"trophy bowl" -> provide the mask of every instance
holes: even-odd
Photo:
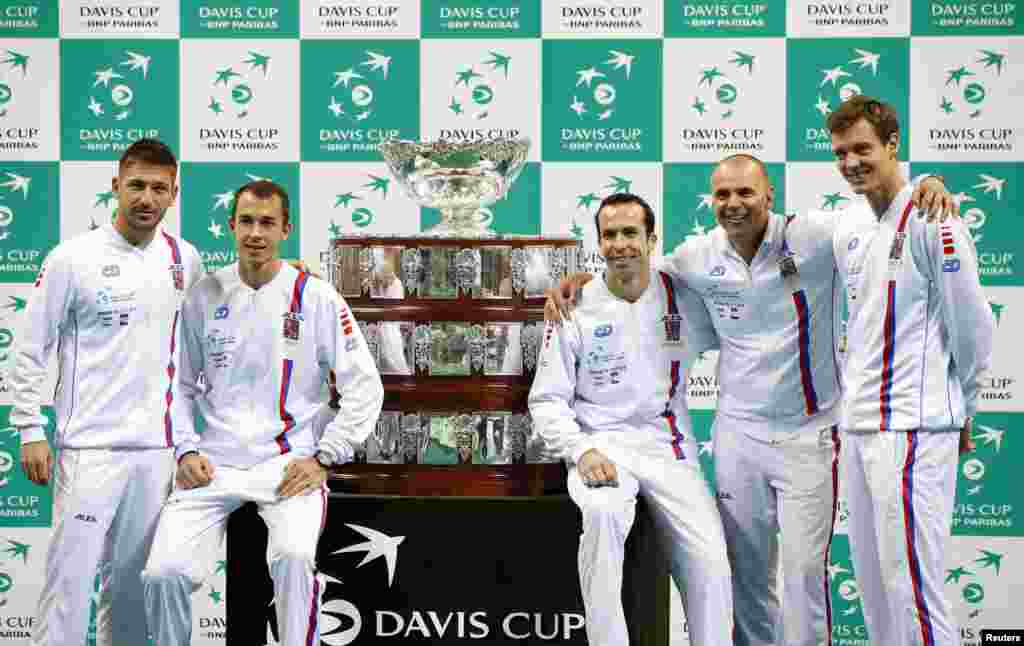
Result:
[[[391,172],[408,196],[422,206],[441,210],[441,222],[424,233],[429,236],[444,237],[496,237],[490,226],[493,217],[484,208],[504,197],[524,167],[531,142],[527,138],[507,139],[497,138],[464,142],[391,140],[380,144],[379,148]]]

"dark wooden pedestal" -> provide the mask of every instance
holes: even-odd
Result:
[[[476,468],[409,465],[389,470],[390,465],[351,465],[332,479],[327,522],[318,547],[318,568],[330,579],[323,598],[321,636],[325,644],[514,644],[533,643],[586,644],[577,568],[580,514],[564,491],[564,467],[558,464]],[[228,646],[253,646],[267,643],[268,622],[274,625],[271,584],[265,565],[266,529],[251,504],[232,514],[228,529],[227,600]],[[667,565],[658,546],[653,522],[640,500],[636,523],[628,539],[622,599],[633,646],[666,646],[669,641],[669,597]],[[374,531],[391,538],[403,537],[397,546],[393,580],[385,556],[364,561]],[[419,494],[391,495],[380,492],[389,488]],[[377,487],[378,493],[345,493]],[[459,490],[477,495],[451,495]]]

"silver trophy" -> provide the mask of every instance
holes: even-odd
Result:
[[[495,233],[489,228],[491,217],[485,207],[504,197],[524,167],[530,144],[528,139],[510,139],[499,138],[465,142],[421,142],[394,140],[382,143],[379,148],[391,172],[408,195],[421,206],[440,209],[442,221],[425,234],[438,237],[496,237]]]

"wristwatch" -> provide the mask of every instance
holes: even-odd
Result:
[[[335,463],[335,461],[330,454],[322,450],[318,450],[314,456],[316,460],[322,467],[326,469],[330,469]]]

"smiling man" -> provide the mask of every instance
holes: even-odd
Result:
[[[624,545],[634,520],[637,495],[645,497],[664,536],[673,579],[681,592],[693,642],[701,646],[732,645],[732,590],[721,520],[702,474],[686,402],[687,369],[696,353],[708,348],[713,332],[700,300],[687,290],[679,290],[668,275],[651,269],[651,255],[657,243],[653,210],[642,198],[629,194],[614,194],[604,199],[595,217],[601,253],[607,263],[607,275],[586,285],[572,322],[559,326],[549,320],[528,404],[536,429],[551,449],[570,460],[568,492],[582,512],[583,532],[580,538],[578,566],[589,643],[598,646],[615,646],[629,642],[621,600]]]
[[[30,481],[46,486],[54,470],[54,524],[47,555],[46,572],[31,644],[35,646],[60,646],[85,642],[94,582],[98,571],[104,575],[95,636],[99,645],[147,643],[140,576],[173,472],[172,431],[168,422],[166,395],[171,391],[178,358],[175,349],[176,324],[185,290],[203,274],[200,256],[192,246],[167,232],[161,224],[177,195],[175,155],[162,142],[142,139],[130,145],[121,158],[111,187],[118,200],[113,221],[59,244],[47,257],[27,305],[25,333],[19,344],[13,378],[14,404],[9,420],[21,433],[21,464]],[[49,359],[56,346],[60,377],[54,399],[58,456],[56,466],[44,433],[46,419],[40,410]]]
[[[178,463],[176,486],[165,507],[143,577],[147,612],[157,645],[184,646],[191,642],[191,597],[207,573],[199,568],[223,540],[229,514],[246,502],[255,502],[269,530],[268,562],[274,585],[281,645],[304,646],[318,633],[319,608],[324,582],[316,570],[315,551],[326,512],[326,478],[329,467],[351,461],[355,448],[373,431],[383,400],[382,381],[348,306],[330,285],[280,260],[280,245],[291,233],[288,196],[279,185],[264,180],[248,183],[236,192],[230,226],[235,238],[239,261],[201,280],[183,305],[180,383],[173,412]],[[322,387],[332,370],[341,399],[338,412],[321,432],[317,420],[322,414]],[[201,439],[193,430],[193,404],[206,425]]]
[[[844,371],[845,392],[840,426],[843,433],[842,481],[850,512],[849,535],[868,633],[873,643],[900,646],[950,646],[961,643],[949,602],[943,593],[946,546],[950,536],[959,452],[970,449],[971,420],[976,411],[981,376],[991,363],[994,320],[980,284],[973,240],[960,220],[930,225],[915,216],[911,188],[901,174],[897,158],[900,136],[898,117],[892,106],[862,95],[847,100],[829,116],[827,124],[840,173],[865,201],[852,207],[841,220],[834,239],[835,260],[846,288],[849,308],[848,349]]]
[[[718,502],[732,566],[736,646],[817,646],[828,641],[832,629],[827,564],[837,499],[839,368],[835,347],[838,332],[835,314],[838,295],[832,239],[839,218],[830,213],[807,213],[792,217],[771,212],[774,192],[762,161],[740,153],[721,160],[710,177],[713,207],[719,226],[707,234],[689,238],[657,267],[702,298],[720,348],[717,377],[721,389],[712,432]],[[951,200],[939,181],[922,182],[913,198],[936,208],[949,207]],[[785,576],[781,596],[777,586],[780,561]],[[573,293],[551,293],[553,302]]]

